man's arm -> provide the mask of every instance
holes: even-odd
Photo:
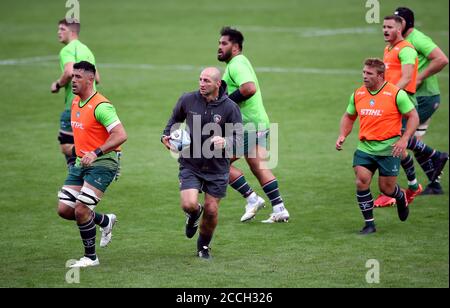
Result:
[[[174,124],[184,122],[186,118],[186,114],[183,109],[183,103],[184,99],[184,95],[179,98],[179,99],[177,103],[173,109],[172,114],[166,125],[166,126],[163,131],[163,133],[160,140],[166,147],[166,148],[170,149],[170,145],[169,142],[171,129]]]
[[[429,65],[421,72],[418,74],[417,79],[417,87],[419,87],[422,82],[427,78],[439,72],[447,65],[448,65],[449,61],[447,57],[443,51],[438,47],[435,47],[432,51],[427,57],[430,61]]]
[[[64,70],[61,76],[56,81],[52,83],[51,87],[51,91],[52,93],[56,93],[58,92],[60,88],[64,87],[66,84],[70,82],[72,77],[73,69],[74,62],[69,62],[64,65]]]
[[[406,47],[401,50],[399,54],[399,58],[401,65],[401,76],[400,80],[396,84],[399,88],[404,89],[411,81],[415,72],[415,67],[418,56],[417,51],[412,47]]]
[[[233,153],[233,149],[241,149],[243,145],[244,132],[242,121],[242,116],[239,108],[236,104],[232,103],[228,105],[233,109],[230,116],[225,125],[225,139],[224,137],[225,142],[223,147],[225,148],[225,156],[228,158],[232,158],[237,153]]]
[[[336,144],[335,146],[338,151],[342,150],[342,145],[343,145],[345,141],[347,136],[351,133],[354,123],[357,117],[357,114],[352,115],[347,112],[345,112],[341,119],[340,124],[340,133],[337,139]]]
[[[392,145],[392,155],[395,157],[400,157],[404,152],[407,146],[409,138],[414,134],[419,124],[419,119],[418,114],[412,102],[404,90],[400,90],[397,95],[396,100],[397,107],[400,112],[407,120],[407,122],[405,131],[400,139]]]
[[[256,86],[254,82],[247,82],[243,84],[242,83],[239,88],[229,95],[229,98],[233,100],[235,103],[239,104],[248,99],[252,97],[256,92],[257,91]]]
[[[395,157],[401,157],[407,147],[409,138],[414,134],[419,124],[419,117],[416,109],[414,107],[412,110],[402,115],[407,119],[407,122],[405,131],[400,139],[392,145],[393,149],[391,154]]]
[[[409,84],[412,79],[415,67],[415,65],[413,64],[406,64],[402,65],[402,72],[401,79],[397,82],[396,86],[397,86],[402,89],[403,89]]]
[[[81,160],[81,164],[84,166],[89,166],[94,162],[96,158],[111,151],[119,146],[124,143],[127,139],[127,135],[123,125],[120,123],[115,126],[109,131],[109,136],[105,143],[95,150],[90,152],[85,153]]]

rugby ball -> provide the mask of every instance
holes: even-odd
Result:
[[[175,151],[180,152],[185,149],[189,147],[191,143],[190,135],[189,134],[186,130],[182,129],[178,129],[174,131],[170,134],[169,144],[170,143]]]

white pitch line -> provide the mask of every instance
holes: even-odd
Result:
[[[20,65],[37,63],[42,62],[47,62],[53,60],[57,60],[59,56],[53,55],[49,55],[47,56],[40,56],[23,58],[15,59],[10,59],[0,60],[0,65]]]
[[[358,34],[376,34],[381,33],[380,28],[374,27],[364,27],[342,28],[334,28],[330,29],[322,28],[312,28],[290,27],[275,27],[253,26],[240,26],[239,28],[248,32],[254,32],[277,33],[292,33],[300,35],[302,37],[314,37],[333,36],[337,35]]]
[[[361,71],[356,69],[335,69],[331,68],[327,69],[321,68],[295,67],[255,67],[255,71],[259,73],[300,74],[332,75],[356,75],[361,74]],[[185,65],[166,65],[139,63],[135,64],[127,63],[99,63],[98,65],[101,69],[105,68],[110,69],[150,70],[192,71],[198,72],[207,66]],[[58,56],[52,55],[40,56],[16,59],[10,59],[0,60],[0,66],[15,66],[26,65],[46,67],[53,66],[58,59]],[[448,73],[439,73],[439,76],[448,78]]]

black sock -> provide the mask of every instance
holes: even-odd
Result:
[[[432,155],[430,156],[420,153],[414,153],[415,157],[417,161],[420,165],[430,182],[434,172],[434,168],[433,159],[437,157],[441,154],[439,151],[434,151]]]
[[[362,214],[365,220],[366,225],[374,225],[374,219],[373,214],[374,202],[370,189],[362,191],[357,191],[356,195],[359,206]]]
[[[427,176],[430,181],[432,175],[434,171],[434,165],[432,159],[439,156],[440,152],[433,149],[418,139],[414,135],[409,139],[407,148],[413,151],[416,159]]]
[[[200,251],[204,249],[203,247],[205,246],[209,247],[210,241],[211,243],[212,235],[207,235],[200,233],[197,242],[197,251]]]
[[[416,179],[413,157],[409,154],[408,154],[406,158],[402,160],[401,161],[401,165],[405,172],[407,177],[408,181],[412,181]]]
[[[272,207],[278,204],[283,203],[283,200],[280,195],[278,185],[277,179],[275,178],[262,186],[263,189],[266,195],[270,201],[272,205]]]
[[[86,223],[82,224],[78,224],[78,228],[79,228],[82,241],[84,246],[85,252],[84,256],[94,260],[96,259],[95,246],[96,230],[96,226],[93,217],[91,217],[89,221]]]
[[[406,207],[406,200],[405,195],[398,184],[396,184],[393,194],[388,196],[396,199],[396,201],[397,207],[404,208]]]
[[[245,198],[247,198],[253,191],[251,187],[248,184],[243,174],[240,176],[230,184],[231,187],[237,191]]]
[[[108,226],[109,222],[109,217],[107,215],[95,212],[94,213],[94,220],[95,224],[99,225],[99,226],[104,228],[104,227]]]
[[[412,151],[416,154],[420,154],[426,156],[424,157],[432,158],[436,155],[436,151],[424,143],[420,140],[419,140],[414,136],[412,136],[408,141],[407,149],[413,150]]]

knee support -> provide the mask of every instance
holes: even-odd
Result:
[[[86,206],[91,210],[94,211],[95,208],[98,202],[101,200],[92,189],[86,187],[82,187],[82,188],[79,195],[77,196],[77,200],[84,204]]]
[[[63,203],[67,205],[72,208],[75,208],[75,205],[78,195],[81,193],[75,190],[67,187],[62,187],[60,191],[58,193],[58,197],[61,203]]]
[[[418,126],[414,135],[417,137],[422,137],[426,134],[428,127],[428,123],[426,122]]]

